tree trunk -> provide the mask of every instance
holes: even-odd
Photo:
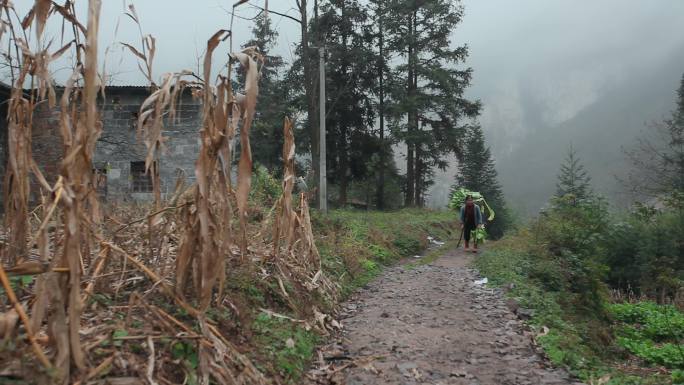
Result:
[[[414,170],[415,172],[414,157],[414,148],[412,144],[408,142],[407,147],[407,158],[406,189],[405,206],[410,207],[414,205],[415,201],[415,177]]]
[[[318,112],[316,96],[316,81],[317,60],[313,60],[310,50],[309,43],[308,18],[307,11],[307,0],[302,0],[299,2],[301,38],[301,52],[304,76],[306,100],[307,100],[307,119],[309,131],[311,155],[312,162],[311,166],[314,173],[314,177],[313,186],[318,186],[320,178],[320,173],[319,162],[320,158]],[[315,5],[315,16],[317,19],[317,0]],[[315,194],[316,202],[318,202],[318,194]]]
[[[385,166],[385,154],[384,131],[384,52],[383,54],[384,46],[382,9],[380,4],[377,11],[378,15],[379,47],[379,135],[380,143],[379,160],[378,179],[376,193],[376,202],[378,210],[383,210],[385,206],[384,201]]]
[[[415,205],[419,207],[423,206],[424,173],[423,156],[424,156],[421,150],[422,143],[418,140],[414,140],[414,167],[415,165],[414,178],[415,183],[414,192],[415,196],[414,201]],[[414,98],[417,93],[418,76],[417,73],[417,55],[416,53],[417,47],[414,47],[413,75]],[[415,135],[419,134],[420,129],[419,112],[416,107],[414,115],[413,131]],[[414,21],[415,19],[415,12],[414,14]]]
[[[348,165],[348,157],[346,151],[340,152],[340,167],[339,190],[339,199],[338,204],[342,207],[346,206],[348,201],[348,188],[349,184]]]
[[[424,186],[424,170],[422,158],[422,152],[420,149],[420,144],[416,145],[415,158],[415,168],[416,166],[415,175],[416,186],[415,189],[415,202],[416,206],[420,207],[424,207],[424,198],[423,194]]]
[[[407,149],[407,158],[406,191],[405,206],[415,206],[415,171],[414,154],[415,148],[413,135],[415,131],[415,126],[417,122],[417,112],[415,106],[412,106],[408,112],[407,141],[406,139]],[[416,93],[416,84],[414,83],[415,63],[414,53],[415,51],[413,35],[414,35],[414,14],[409,16],[408,35],[409,40],[408,49],[408,87],[407,94],[412,104]]]
[[[350,127],[341,126],[343,134],[338,136],[339,143],[338,148],[339,163],[340,167],[339,171],[340,175],[339,183],[339,205],[343,207],[347,205],[348,197],[348,189],[350,176],[349,163],[349,142],[351,135],[347,136],[347,134],[351,131]],[[343,56],[341,62],[341,72],[349,77],[353,75],[347,75],[349,65],[348,60],[348,56]],[[341,30],[342,47],[347,47],[348,36],[345,29]],[[340,3],[341,18],[344,20],[346,16],[346,11],[344,2]],[[345,88],[344,87],[337,97],[344,97]]]

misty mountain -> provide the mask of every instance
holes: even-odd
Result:
[[[541,118],[543,107],[529,93],[531,89],[522,92],[523,118],[527,133],[518,139],[520,144],[507,154],[504,147],[498,146],[497,161],[501,181],[508,199],[520,214],[535,214],[555,191],[555,180],[561,163],[566,154],[568,146],[572,143],[593,179],[593,185],[596,191],[614,201],[624,203],[627,197],[623,194],[625,190],[617,178],[629,167],[622,148],[634,145],[636,137],[647,130],[649,122],[662,120],[673,109],[676,89],[684,71],[684,45],[659,65],[648,70],[634,71],[621,82],[603,88],[592,103],[582,109],[569,119],[555,125],[550,125]],[[496,127],[487,127],[491,136],[496,136]]]

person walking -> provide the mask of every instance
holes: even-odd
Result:
[[[471,195],[467,195],[464,204],[460,209],[460,226],[463,232],[465,251],[477,252],[477,239],[473,239],[473,249],[470,249],[470,245],[471,235],[474,230],[483,226],[482,214],[479,206],[475,204]]]

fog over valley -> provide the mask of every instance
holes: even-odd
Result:
[[[593,179],[595,189],[613,199],[624,200],[623,187],[616,178],[628,167],[621,148],[633,146],[640,131],[648,129],[647,123],[661,120],[674,109],[675,93],[684,69],[684,1],[607,1],[593,2],[557,1],[471,1],[464,1],[465,15],[463,23],[455,32],[455,41],[469,44],[470,56],[466,63],[475,70],[468,96],[482,100],[483,110],[480,120],[493,153],[506,197],[520,214],[534,214],[555,191],[553,182],[570,143],[574,146]],[[435,206],[443,205],[446,199],[444,186],[435,185],[433,197]],[[442,174],[442,185],[453,179],[454,170]]]

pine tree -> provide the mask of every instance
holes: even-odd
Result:
[[[369,8],[356,0],[322,2],[320,23],[318,27],[323,35],[326,48],[326,96],[328,97],[326,115],[327,175],[330,182],[336,184],[339,190],[338,201],[339,205],[346,205],[351,182],[367,178],[370,172],[368,165],[371,155],[379,151],[379,143],[373,134],[373,127],[375,112],[372,89],[377,77],[373,69],[375,56],[372,50],[372,36],[369,30]]]
[[[394,85],[392,95],[393,132],[395,137],[406,144],[406,193],[405,202],[407,206],[424,204],[426,191],[431,182],[434,167],[446,168],[445,154],[459,152],[460,140],[466,129],[460,122],[463,118],[478,116],[480,108],[479,102],[472,102],[464,97],[464,90],[470,84],[472,69],[460,69],[467,55],[467,46],[451,48],[451,35],[455,27],[462,20],[463,10],[460,1],[442,0],[387,0],[386,7],[387,16],[385,26],[388,50],[400,64],[394,68]]]
[[[556,197],[561,198],[569,196],[574,204],[577,200],[587,199],[592,195],[590,183],[591,179],[576,153],[572,145],[569,148],[565,161],[561,166],[560,172],[557,185]]]
[[[393,164],[391,143],[386,136],[385,123],[386,110],[385,106],[387,91],[387,83],[385,80],[388,73],[388,67],[385,55],[387,51],[385,39],[385,30],[384,26],[386,17],[385,13],[387,0],[368,0],[373,10],[373,34],[377,51],[375,51],[375,66],[374,70],[377,75],[377,80],[374,92],[377,98],[378,132],[378,139],[380,146],[377,156],[376,173],[377,173],[376,188],[376,203],[377,209],[381,210],[385,209],[385,185],[386,173]]]
[[[506,206],[501,186],[498,181],[498,175],[489,147],[486,147],[485,138],[480,125],[475,125],[470,128],[463,147],[462,159],[459,163],[455,188],[462,187],[472,191],[476,191],[481,193],[495,212],[496,216],[492,222],[487,225],[487,232],[494,238],[500,238],[511,223],[510,215]]]
[[[682,76],[676,99],[675,109],[669,117],[661,122],[652,124],[647,132],[639,138],[635,147],[626,153],[633,167],[630,171],[628,186],[639,198],[652,198],[665,199],[677,207],[684,207],[684,76]]]

